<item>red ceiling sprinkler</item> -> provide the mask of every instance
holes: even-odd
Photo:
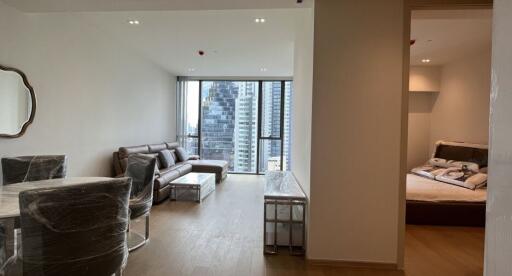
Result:
[[[204,56],[205,54],[206,53],[202,50],[199,50],[198,53],[200,56]]]

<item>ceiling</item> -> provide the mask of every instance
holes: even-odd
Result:
[[[415,39],[416,43],[411,48],[411,65],[425,65],[421,59],[429,59],[432,61],[427,65],[442,65],[479,51],[491,48],[492,24],[492,10],[453,10],[435,11],[421,10],[423,11],[413,11],[411,25],[411,39]]]
[[[108,11],[151,11],[174,10],[211,10],[234,9],[259,9],[282,8],[292,8],[311,7],[314,0],[304,0],[304,4],[297,4],[297,0],[1,0],[9,5],[23,12],[85,12]]]
[[[184,76],[238,76],[247,77],[276,76],[293,76],[293,67],[294,43],[296,23],[307,9],[268,9],[264,10],[228,10],[206,11],[177,11],[113,12],[80,13],[76,15],[105,32],[114,39],[138,52],[175,75]],[[129,25],[128,20],[140,20],[141,25]],[[266,23],[255,23],[255,18],[266,18]],[[198,51],[204,51],[204,56],[199,55]]]

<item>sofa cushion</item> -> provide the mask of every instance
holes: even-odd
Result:
[[[180,147],[176,148],[176,153],[178,157],[178,160],[181,162],[187,161],[189,158],[188,153],[183,147]]]
[[[185,163],[185,164],[180,165],[178,169],[179,173],[180,171],[180,176],[186,175],[187,174],[191,172],[192,172],[192,165],[190,164]]]
[[[130,154],[139,153],[149,153],[149,147],[146,145],[140,145],[142,146],[124,147],[119,148],[119,157],[120,159],[127,158]]]
[[[148,145],[149,151],[152,153],[157,153],[163,150],[167,149],[167,147],[165,143],[160,143],[162,144],[154,144]]]
[[[173,149],[171,150],[170,151],[172,156],[175,161],[175,163],[180,162],[176,153],[176,151],[177,150]]]
[[[171,169],[172,167],[170,168],[163,169],[160,171],[160,175],[155,181],[154,189],[157,190],[161,189],[166,186],[172,181],[180,177],[180,173],[179,171],[175,169]]]
[[[159,158],[163,168],[168,168],[174,165],[175,165],[175,161],[170,151],[171,150],[166,149],[159,152],[158,155]]]
[[[216,183],[220,183],[223,178],[227,175],[228,167],[228,162],[223,160],[190,160],[186,162],[192,165],[192,171],[194,172],[215,173],[216,175]]]

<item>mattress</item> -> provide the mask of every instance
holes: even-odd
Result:
[[[406,200],[411,201],[438,202],[460,202],[481,203],[486,201],[486,189],[480,189],[472,190],[441,182],[411,174],[407,174],[407,181]]]

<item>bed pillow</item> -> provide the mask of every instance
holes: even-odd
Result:
[[[449,161],[445,159],[439,158],[432,158],[426,163],[429,165],[436,167],[448,168],[449,166]]]

